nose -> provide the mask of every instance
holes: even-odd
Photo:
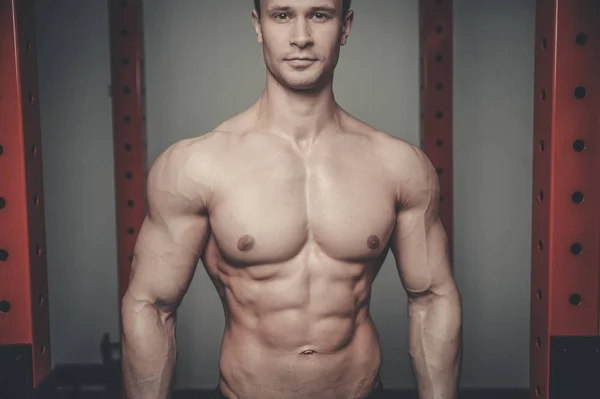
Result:
[[[294,24],[290,40],[290,44],[297,47],[302,49],[310,46],[314,44],[312,36],[310,31],[310,27],[308,22],[302,19],[298,19]]]

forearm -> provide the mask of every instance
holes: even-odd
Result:
[[[462,316],[460,294],[455,290],[445,295],[432,294],[409,302],[409,311],[410,325],[409,340],[411,360],[419,392],[419,399],[456,399],[462,356]]]
[[[160,312],[156,306],[134,300],[126,296],[123,301],[122,314],[123,326],[122,349],[123,377],[128,399],[166,399],[170,398],[176,362],[177,352],[175,337],[175,315],[168,316]]]

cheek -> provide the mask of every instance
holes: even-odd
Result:
[[[267,40],[263,35],[263,43],[264,51],[273,57],[278,53],[281,53],[282,49],[285,49],[285,45],[286,45],[285,41],[281,39],[281,36],[277,37],[277,35],[269,35]]]

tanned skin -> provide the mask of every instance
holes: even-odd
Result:
[[[359,121],[338,106],[331,87],[340,49],[347,41],[355,13],[342,14],[342,0],[263,0],[261,15],[252,14],[258,41],[262,46],[267,69],[266,88],[254,105],[206,134],[174,143],[155,160],[148,175],[147,192],[149,211],[137,239],[129,289],[123,301],[123,373],[129,399],[170,399],[177,356],[175,333],[178,309],[200,260],[224,304],[226,323],[219,360],[220,390],[231,399],[366,398],[378,382],[382,358],[378,335],[369,310],[372,284],[391,248],[403,286],[409,298],[410,356],[421,399],[456,399],[461,357],[461,299],[451,271],[447,239],[439,217],[439,186],[436,172],[426,156],[416,147]]]

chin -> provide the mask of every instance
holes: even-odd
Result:
[[[285,86],[295,90],[310,90],[318,88],[321,84],[320,76],[312,74],[304,74],[301,72],[298,73],[286,74],[280,78],[282,78],[282,82]]]
[[[286,86],[294,90],[312,90],[317,88],[318,87],[318,83],[314,81],[289,81],[291,82],[286,82]]]

